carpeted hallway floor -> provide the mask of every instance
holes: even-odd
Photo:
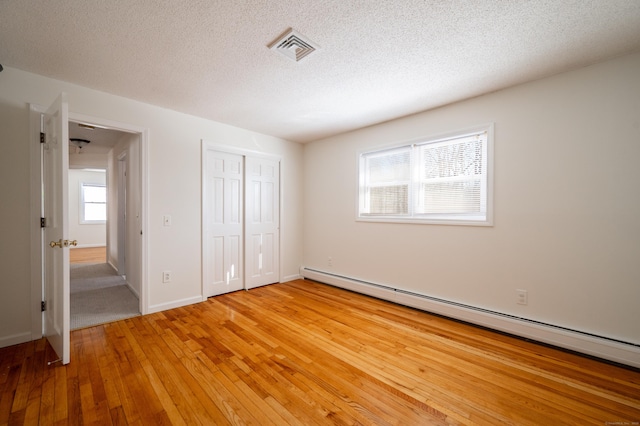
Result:
[[[71,326],[72,330],[114,321],[139,315],[139,300],[126,284],[125,280],[115,272],[113,268],[107,263],[97,263],[95,264],[70,264],[70,300]]]

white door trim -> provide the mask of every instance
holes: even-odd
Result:
[[[40,142],[40,134],[42,115],[45,111],[44,107],[38,105],[30,104],[29,133],[28,143],[30,144],[30,213],[31,233],[30,237],[31,261],[30,269],[31,273],[31,340],[42,339],[44,326],[43,315],[40,308],[40,304],[44,296],[43,261],[43,234],[39,219],[43,216],[42,207],[41,185],[42,179],[42,148]]]
[[[202,153],[206,152],[207,150],[211,150],[233,154],[245,156],[251,156],[255,157],[271,159],[277,161],[281,161],[281,156],[279,155],[266,153],[258,151],[245,149],[227,145],[217,143],[202,139]]]
[[[117,257],[118,275],[127,275],[126,256],[126,243],[127,227],[131,225],[125,223],[132,218],[126,218],[127,201],[126,200],[126,189],[128,184],[127,179],[126,172],[128,165],[128,152],[124,150],[117,158],[116,164],[118,170],[113,172],[117,173],[117,229]]]
[[[141,188],[141,230],[142,234],[141,249],[141,265],[140,310],[142,315],[149,313],[149,303],[148,268],[148,205],[149,201],[148,196],[149,179],[148,172],[149,168],[148,163],[149,159],[148,150],[149,129],[144,127],[74,112],[69,111],[69,120],[74,122],[97,125],[124,132],[138,134],[140,135],[140,166]]]

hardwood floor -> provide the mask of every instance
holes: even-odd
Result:
[[[71,364],[46,366],[55,357],[45,340],[0,349],[0,424],[217,424],[402,424],[505,424],[528,425],[574,424],[637,424],[640,420],[640,373],[445,319],[418,311],[309,281],[295,281],[214,297],[203,303],[72,332]]]
[[[90,247],[88,248],[72,248],[70,251],[70,264],[93,263],[106,263],[106,247]]]

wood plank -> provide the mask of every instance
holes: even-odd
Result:
[[[106,263],[106,247],[88,247],[86,248],[71,248],[69,256],[71,265],[72,264],[99,263]]]
[[[72,332],[72,355],[70,365],[46,364],[55,356],[45,339],[0,349],[0,424],[302,424],[306,425],[333,424],[603,424],[640,422],[640,372],[449,320],[420,311],[313,282],[301,280],[218,296],[198,304]]]

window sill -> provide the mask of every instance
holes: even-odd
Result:
[[[393,217],[389,216],[383,217],[371,216],[358,216],[355,221],[363,222],[386,223],[411,224],[430,225],[447,225],[470,226],[480,226],[489,227],[493,226],[493,220],[486,218],[479,218],[449,219],[440,217],[426,218]]]

